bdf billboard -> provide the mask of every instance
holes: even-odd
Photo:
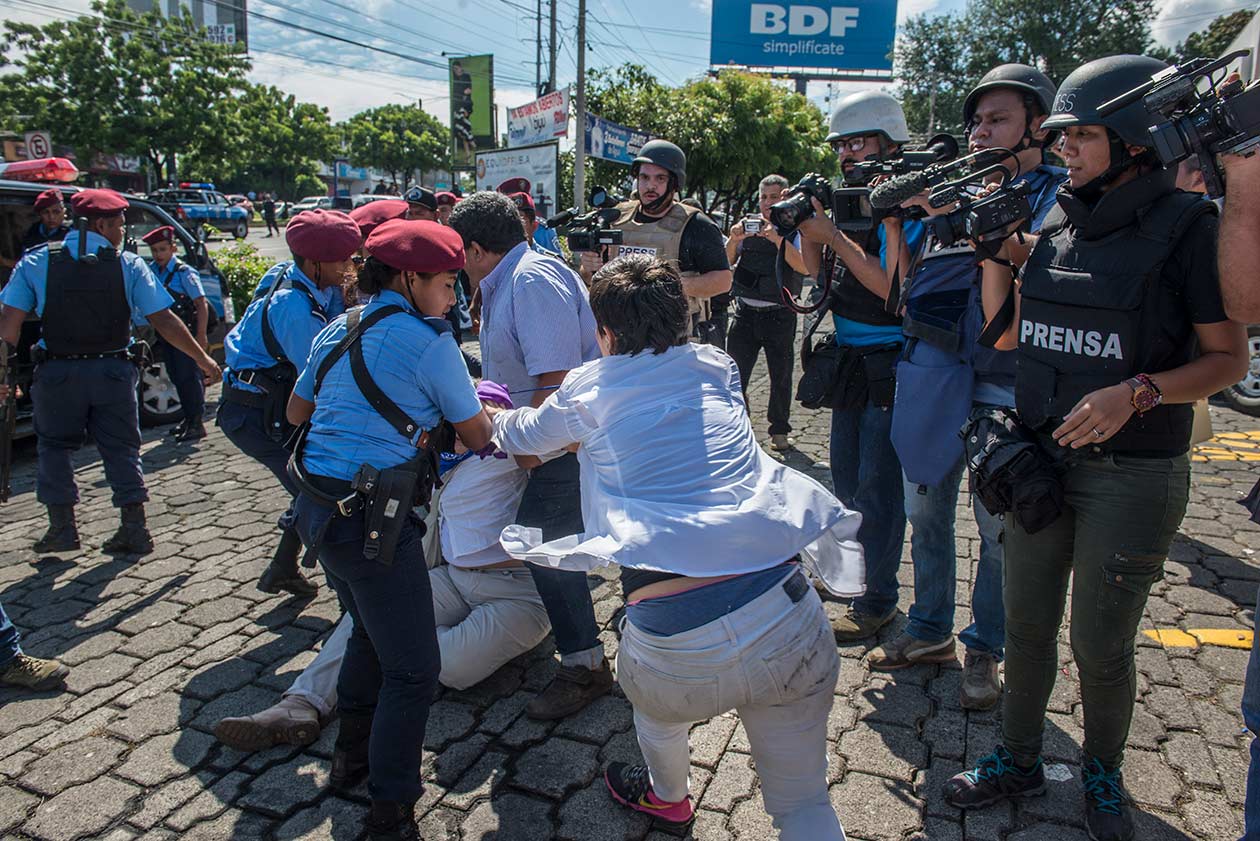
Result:
[[[807,67],[837,70],[891,70],[897,8],[897,0],[816,0],[798,3],[772,3],[747,0],[712,0],[710,64],[716,66],[731,64],[755,67]]]

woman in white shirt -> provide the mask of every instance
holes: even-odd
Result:
[[[509,454],[540,454],[578,445],[585,533],[545,543],[537,530],[509,525],[501,542],[511,556],[568,570],[619,563],[627,608],[617,660],[618,681],[633,705],[637,736],[647,766],[611,763],[604,776],[613,798],[673,831],[685,828],[695,817],[688,791],[688,733],[692,724],[735,709],[749,736],[767,810],[784,841],[844,839],[844,833],[827,794],[826,726],[840,663],[820,599],[799,568],[804,565],[837,595],[858,595],[864,587],[861,549],[855,538],[860,519],[817,482],[774,461],[759,448],[745,410],[737,370],[729,356],[714,347],[687,342],[688,308],[676,268],[659,259],[635,256],[615,260],[596,274],[590,296],[604,357],[573,370],[540,408],[494,411],[495,443]]]

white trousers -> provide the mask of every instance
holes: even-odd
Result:
[[[430,571],[441,663],[440,683],[455,690],[469,687],[485,679],[507,662],[539,644],[551,630],[548,617],[528,569],[476,570],[444,565]],[[327,717],[336,707],[337,679],[353,623],[349,614],[343,616],[315,659],[303,671],[284,694],[305,700]]]
[[[819,597],[812,587],[794,604],[780,583],[736,611],[695,629],[666,637],[646,633],[629,621],[624,621],[617,663],[618,682],[633,705],[636,732],[656,796],[671,803],[683,800],[688,794],[689,730],[693,724],[735,709],[745,727],[760,780],[764,805],[783,841],[843,841],[845,835],[829,798],[827,780],[827,721],[839,672],[839,656]]]

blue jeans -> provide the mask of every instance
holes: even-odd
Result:
[[[1253,643],[1247,671],[1242,705],[1242,709],[1246,725],[1254,736],[1250,748],[1250,763],[1247,778],[1245,805],[1245,833],[1242,841],[1260,841],[1260,737],[1260,693],[1260,635],[1253,635]],[[1260,592],[1257,593],[1257,603],[1260,604]]]
[[[906,633],[915,638],[930,643],[950,638],[954,629],[956,556],[955,528],[956,508],[964,464],[961,458],[940,486],[920,486],[906,481],[904,487],[906,514],[912,529],[911,544],[915,583],[915,600],[910,609]],[[981,537],[979,564],[972,592],[972,623],[958,636],[968,650],[1003,657],[1005,616],[1002,592],[1003,574],[1002,520],[986,511],[977,497],[973,496],[973,510]]]
[[[163,341],[161,348],[168,376],[180,399],[184,419],[191,423],[199,423],[203,421],[204,405],[204,382],[203,375],[196,363],[191,357]]]
[[[892,410],[879,408],[869,403],[865,407],[833,411],[830,444],[830,457],[834,494],[848,507],[861,513],[863,518],[857,537],[865,552],[867,588],[865,594],[852,602],[855,611],[869,615],[883,615],[895,608],[898,598],[897,570],[901,559],[906,524],[901,466],[890,438]]]
[[[1,604],[0,607],[0,671],[5,670],[13,659],[21,652],[19,641],[19,633],[7,616]]]
[[[530,571],[551,623],[557,648],[564,666],[597,667],[604,657],[586,573],[528,564]],[[532,470],[517,513],[516,524],[540,529],[545,541],[583,532],[584,528],[581,510],[580,468],[575,454],[567,453]]]
[[[414,804],[421,794],[420,768],[427,717],[438,683],[440,660],[430,583],[422,549],[422,533],[418,521],[411,519],[405,524],[391,565],[364,558],[364,513],[347,518],[336,517],[328,526],[317,552],[330,582],[353,621],[337,683],[338,706],[345,715],[372,718],[369,748],[369,791],[372,799]],[[301,494],[294,502],[298,531],[308,546],[333,513]]]

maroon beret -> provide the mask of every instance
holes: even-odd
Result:
[[[465,265],[465,254],[461,236],[451,228],[432,221],[395,219],[379,225],[368,238],[364,247],[374,257],[393,269],[424,273],[433,273],[458,270]]]
[[[321,209],[301,211],[288,222],[285,232],[286,243],[293,255],[316,262],[340,262],[348,259],[355,254],[362,245],[363,239],[359,226],[351,217],[341,211]]]
[[[34,210],[38,212],[48,208],[55,207],[63,204],[62,194],[60,190],[53,188],[39,193],[36,198],[34,204]]]
[[[71,205],[74,212],[77,216],[91,217],[106,217],[121,214],[129,207],[129,202],[118,192],[108,189],[85,189],[71,195]]]
[[[459,199],[453,192],[447,191],[441,191],[436,194],[436,199],[439,206],[447,205],[452,206],[458,203]]]
[[[531,189],[531,182],[527,179],[523,177],[515,177],[507,180],[500,184],[496,190],[501,193],[510,194],[521,192],[528,193]]]
[[[152,245],[159,242],[173,242],[175,239],[175,231],[173,227],[169,226],[162,226],[154,229],[142,237],[143,241],[147,244]]]
[[[519,211],[527,211],[530,213],[536,213],[535,205],[531,196],[526,192],[517,192],[508,195],[508,198],[513,201]]]
[[[389,220],[402,217],[409,211],[407,202],[396,199],[371,201],[353,209],[349,215],[358,225],[364,239],[371,235],[374,229],[381,224]]]

